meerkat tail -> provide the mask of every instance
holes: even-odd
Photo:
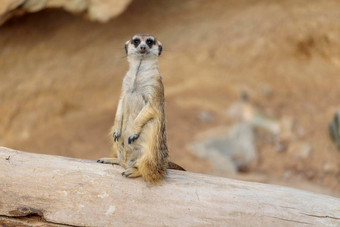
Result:
[[[176,170],[187,171],[185,169],[177,164],[170,161],[168,163],[167,169],[172,169]]]
[[[149,137],[148,141],[144,146],[144,153],[137,165],[142,177],[146,182],[150,183],[155,184],[163,180],[166,174],[169,158],[167,147],[162,143],[163,139],[155,135],[159,135],[160,127],[160,122],[157,122],[150,131],[148,135]]]
[[[146,155],[140,160],[140,164],[138,166],[138,170],[145,181],[152,184],[155,184],[163,180],[166,174],[167,167],[166,169],[167,164],[165,163],[162,164],[158,162],[151,157]]]

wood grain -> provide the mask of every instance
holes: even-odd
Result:
[[[94,161],[22,152],[0,147],[0,225],[17,226],[35,225],[40,226],[72,225],[79,226],[229,226],[301,226],[305,225],[326,226],[340,226],[340,199],[328,196],[280,186],[241,181],[224,178],[186,172],[170,170],[166,179],[161,185],[155,186],[148,185],[141,179],[128,179],[121,176],[122,169],[118,166],[99,164]]]

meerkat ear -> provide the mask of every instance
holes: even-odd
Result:
[[[162,43],[158,41],[158,49],[159,51],[158,56],[160,56],[163,48],[162,47]]]
[[[128,49],[129,39],[125,44],[124,49],[125,47],[126,54],[128,54]]]

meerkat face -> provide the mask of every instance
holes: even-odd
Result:
[[[162,46],[161,42],[157,40],[154,36],[150,35],[140,34],[136,34],[138,35],[135,35],[129,40],[125,43],[125,50],[127,55],[132,57],[145,59],[146,58],[156,58],[161,55],[162,50]]]

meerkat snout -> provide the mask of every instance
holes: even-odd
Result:
[[[139,47],[139,52],[141,53],[145,53],[147,48],[145,44],[141,44]]]

